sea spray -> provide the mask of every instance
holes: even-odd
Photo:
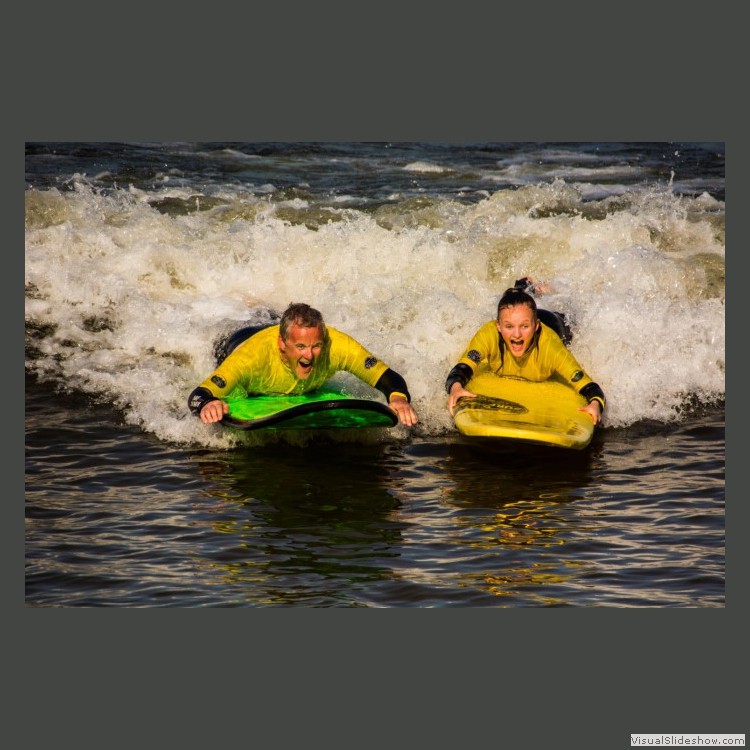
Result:
[[[611,185],[573,181],[603,175],[601,166],[585,176],[563,168],[543,185],[527,164],[507,166],[467,199],[460,190],[416,196],[395,191],[378,204],[350,193],[322,197],[313,190],[282,190],[267,182],[197,185],[166,175],[150,189],[114,184],[103,189],[86,176],[72,176],[65,188],[26,189],[26,302],[27,370],[43,380],[115,405],[127,421],[164,440],[222,446],[258,439],[203,425],[187,412],[186,396],[213,368],[213,347],[219,335],[282,311],[291,301],[306,301],[322,310],[328,323],[351,334],[406,377],[421,421],[412,431],[397,428],[367,439],[406,439],[410,434],[439,436],[453,433],[443,386],[446,375],[479,325],[494,317],[497,300],[506,287],[525,274],[548,283],[550,292],[537,298],[540,306],[565,312],[573,330],[572,351],[609,398],[602,429],[628,426],[641,420],[674,421],[695,405],[720,403],[724,396],[724,204],[704,192],[693,196],[675,193],[675,182]],[[447,180],[446,171],[413,159],[404,171]],[[608,165],[607,180],[633,176],[624,165]],[[516,189],[495,189],[514,170]]]

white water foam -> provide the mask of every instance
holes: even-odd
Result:
[[[187,412],[186,396],[212,370],[212,345],[219,334],[263,318],[268,307],[280,312],[292,301],[305,301],[321,309],[328,323],[351,334],[406,378],[421,421],[413,434],[442,435],[453,430],[445,405],[444,379],[476,328],[493,317],[500,293],[526,274],[550,284],[553,292],[538,299],[540,306],[565,312],[575,332],[571,350],[609,398],[603,427],[625,426],[644,419],[668,422],[678,418],[687,399],[708,402],[723,397],[725,357],[724,272],[723,205],[707,196],[691,199],[676,197],[668,188],[620,191],[594,204],[584,201],[583,191],[562,181],[487,194],[487,199],[469,206],[446,199],[399,204],[365,213],[334,203],[327,207],[328,224],[299,197],[284,205],[242,191],[213,196],[220,204],[173,185],[158,197],[197,201],[199,210],[171,215],[153,206],[154,195],[127,188],[98,194],[79,179],[73,192],[28,190],[26,197],[26,321],[36,331],[30,369],[67,387],[108,399],[123,410],[126,420],[165,440],[225,447],[235,440],[219,427],[203,425]],[[391,440],[410,434],[398,427],[388,433]]]

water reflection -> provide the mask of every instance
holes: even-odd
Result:
[[[592,467],[599,458],[600,442],[594,443],[582,452],[539,446],[477,441],[457,441],[451,448],[442,466],[449,481],[441,499],[454,508],[455,544],[474,560],[457,574],[463,586],[496,598],[498,605],[522,602],[528,606],[564,606],[570,604],[569,585],[581,572],[582,563],[565,555],[560,549],[581,526],[574,503],[591,493]]]
[[[461,506],[496,507],[527,501],[543,500],[561,502],[580,499],[590,484],[592,467],[600,457],[600,444],[593,442],[585,451],[578,451],[549,447],[467,439],[454,442],[442,467],[452,482],[443,499]]]
[[[111,408],[33,387],[26,390],[26,601],[31,606],[347,606],[351,607],[654,606],[725,606],[725,450],[723,409],[673,426],[640,424],[624,430],[606,430],[584,451],[512,447],[448,438],[377,444],[324,444],[315,439],[303,446],[247,447],[224,451],[172,446],[125,424]]]
[[[592,465],[598,460],[598,447],[582,453],[534,447],[528,450],[449,439],[410,443],[393,452],[385,464],[384,481],[391,495],[401,499],[401,506],[393,510],[392,518],[399,523],[398,555],[390,560],[392,567],[389,586],[373,593],[373,602],[384,601],[390,606],[499,606],[513,604],[556,606],[570,603],[568,581],[579,572],[580,564],[560,552],[573,528],[581,526],[574,505],[590,491]]]
[[[214,550],[204,554],[213,566],[223,569],[225,583],[242,585],[249,600],[258,605],[303,604],[307,606],[351,605],[356,599],[356,589],[389,576],[389,560],[398,555],[401,526],[394,514],[400,503],[387,489],[388,462],[384,448],[344,444],[309,446],[303,450],[279,448],[238,450],[223,454],[209,454],[200,460],[200,473],[207,481],[207,494],[217,501],[209,523],[221,537]]]

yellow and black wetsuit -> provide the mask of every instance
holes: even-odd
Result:
[[[491,372],[497,375],[521,377],[533,381],[544,381],[556,376],[566,382],[589,401],[598,400],[604,410],[605,398],[601,387],[591,379],[564,344],[559,335],[542,322],[527,351],[519,359],[507,351],[494,319],[486,323],[475,333],[459,361],[449,374],[446,383],[446,391],[450,392],[451,386],[458,381],[464,388],[475,372]]]
[[[327,325],[322,352],[316,357],[310,376],[305,379],[298,379],[293,371],[282,360],[278,344],[280,326],[275,324],[259,331],[237,346],[189,396],[188,403],[191,412],[198,415],[205,404],[214,399],[222,399],[232,395],[297,395],[319,389],[338,371],[348,371],[366,383],[382,391],[388,400],[393,393],[399,393],[411,400],[404,379],[350,336]]]

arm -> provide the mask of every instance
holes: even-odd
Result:
[[[244,365],[243,355],[238,351],[229,354],[209,377],[190,393],[188,400],[188,406],[191,413],[199,417],[204,424],[220,421],[229,410],[229,406],[223,399],[230,394],[240,381]]]
[[[468,391],[465,387],[473,375],[472,369],[466,364],[461,362],[454,366],[448,375],[445,386],[448,394],[448,410],[452,417],[456,404],[459,399],[464,397],[473,398],[477,395],[472,392]]]
[[[580,408],[579,410],[588,412],[596,425],[601,422],[606,402],[604,394],[600,386],[596,382],[592,382],[580,389],[579,393],[585,397],[588,402],[586,406]]]
[[[376,357],[354,338],[329,326],[328,330],[331,341],[331,365],[334,370],[344,370],[351,373],[369,385],[378,389],[385,395],[389,406],[397,415],[403,425],[415,425],[418,420],[416,413],[410,403],[411,398],[404,378]]]
[[[472,398],[477,395],[465,388],[478,367],[492,367],[493,355],[499,356],[498,343],[498,332],[494,321],[489,321],[480,327],[472,337],[458,362],[449,373],[447,377],[445,387],[449,396],[447,406],[452,417],[456,404],[460,398]]]
[[[207,389],[200,386],[192,391],[188,399],[188,405],[191,413],[199,417],[204,424],[220,421],[229,410],[228,404],[216,397]]]
[[[580,407],[579,411],[586,411],[591,417],[595,425],[601,422],[606,401],[603,391],[600,386],[591,379],[581,366],[573,355],[556,336],[545,337],[545,350],[552,358],[554,365],[551,369],[561,377],[575,390],[587,400],[586,406]]]
[[[403,377],[392,369],[388,368],[380,377],[375,384],[375,388],[379,390],[385,395],[390,407],[398,416],[400,421],[406,425],[413,425],[417,423],[418,419],[415,411],[410,403],[411,399],[408,390],[406,382]]]

